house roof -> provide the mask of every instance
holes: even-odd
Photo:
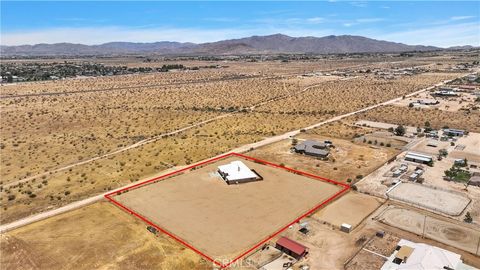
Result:
[[[246,179],[254,178],[258,177],[256,173],[255,173],[250,169],[241,161],[232,161],[231,163],[219,166],[218,165],[218,169],[222,172],[226,174],[226,178],[228,181],[232,181]]]
[[[421,243],[416,243],[401,239],[398,244],[402,248],[397,252],[393,253],[381,268],[382,270],[405,269],[417,269],[421,270],[442,269],[446,266],[453,269],[462,262],[460,255],[437,247]],[[411,252],[406,261],[405,261],[400,264],[393,263],[393,259],[397,257],[403,260],[403,257],[400,258],[402,249],[406,247],[405,252]]]
[[[466,132],[464,130],[454,129],[444,129],[444,132],[450,133],[448,132],[455,133],[462,133]]]
[[[298,144],[294,147],[296,151],[304,151],[309,154],[326,155],[329,153],[328,147],[329,145],[325,143],[321,143],[313,140],[306,140],[299,144]]]
[[[477,176],[475,175],[471,177],[469,181],[470,184],[476,183],[480,183],[480,176]]]
[[[307,249],[305,246],[297,242],[285,237],[281,237],[277,242],[277,245],[279,245],[283,247],[298,255],[301,255],[305,253]]]

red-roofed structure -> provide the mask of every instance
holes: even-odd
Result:
[[[308,250],[308,248],[297,242],[285,237],[281,237],[276,243],[276,248],[293,257],[297,259],[297,260],[301,258],[307,254]]]

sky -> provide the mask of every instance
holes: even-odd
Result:
[[[66,42],[88,44],[99,44],[115,41],[144,42],[171,41],[200,43],[258,35],[267,35],[280,33],[296,37],[305,36],[354,35],[415,45],[430,45],[444,47],[464,45],[480,46],[480,2],[440,1],[396,1],[343,1],[301,2],[275,1],[259,2],[255,1],[243,2],[224,1],[165,2],[155,1],[139,2],[117,1],[73,1],[65,2],[57,1],[47,2],[5,1],[1,0],[0,45],[16,45]]]

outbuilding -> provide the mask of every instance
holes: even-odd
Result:
[[[308,248],[301,244],[297,242],[286,237],[281,237],[276,243],[276,248],[298,260],[305,256],[308,252]]]
[[[454,129],[445,129],[443,130],[444,134],[444,135],[451,136],[460,136],[460,137],[464,135],[465,135],[465,131],[464,130]]]
[[[468,185],[475,186],[476,186],[480,187],[480,173],[474,173],[472,177],[470,179],[468,183]]]
[[[432,156],[421,154],[420,153],[408,152],[405,157],[405,160],[418,163],[427,164],[431,163],[433,160]]]
[[[217,171],[222,178],[228,184],[234,184],[250,182],[254,181],[263,180],[263,178],[256,172],[247,167],[242,161],[237,160],[225,165],[218,166],[218,171]]]

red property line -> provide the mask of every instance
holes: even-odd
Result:
[[[311,214],[323,206],[327,204],[347,191],[350,187],[349,185],[315,175],[265,161],[237,153],[229,153],[224,155],[201,162],[179,170],[147,180],[143,182],[106,194],[105,198],[125,211],[135,216],[151,226],[164,233],[208,260],[219,266],[222,269],[229,267],[232,264],[257,248],[273,238],[282,232],[290,226],[298,222],[303,218]],[[125,191],[142,186],[155,181],[162,180],[170,176],[222,159],[232,156],[236,156],[262,164],[282,169],[301,175],[310,177],[320,181],[328,182],[332,184],[343,186],[343,189],[333,195],[288,224],[261,241],[257,244],[237,257],[232,260],[227,264],[223,264],[212,258],[177,236],[155,224],[146,218],[112,198],[115,194],[119,194]]]

